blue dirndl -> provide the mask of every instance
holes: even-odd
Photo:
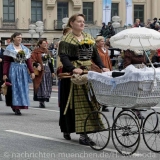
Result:
[[[15,106],[28,106],[30,105],[29,96],[29,82],[31,82],[31,79],[28,72],[26,63],[20,63],[12,62],[10,66],[9,75],[9,79],[11,80],[12,86],[12,105]]]

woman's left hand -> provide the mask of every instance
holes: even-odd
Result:
[[[107,72],[110,71],[108,68],[102,68],[103,72]]]
[[[56,74],[52,73],[52,77],[55,77],[55,75]]]
[[[35,74],[33,73],[31,73],[31,78],[34,79],[35,78]]]

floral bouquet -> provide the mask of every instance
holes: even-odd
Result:
[[[83,48],[84,47],[88,47],[86,48],[93,46],[95,43],[95,41],[91,39],[87,38],[83,39],[82,42],[81,40],[79,44],[81,48],[82,47]]]
[[[17,61],[21,63],[25,60],[26,60],[25,56],[25,52],[22,50],[18,51],[18,52],[16,56]]]
[[[49,54],[43,53],[42,56],[42,61],[44,62],[51,59],[51,55]]]
[[[17,56],[21,57],[21,58],[25,57],[25,52],[23,50],[19,50],[21,51],[18,51]]]
[[[87,38],[85,38],[85,39],[79,42],[79,59],[81,59],[85,60],[90,59],[93,52],[93,46],[95,43],[95,41],[91,39]]]

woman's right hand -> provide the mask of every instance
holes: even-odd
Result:
[[[73,71],[73,73],[78,74],[82,74],[83,72],[83,70],[79,68],[75,68]]]
[[[8,79],[6,75],[3,75],[3,81],[7,81],[5,80]]]

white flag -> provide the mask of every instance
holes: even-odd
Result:
[[[132,6],[133,8],[132,0],[126,0],[126,25],[128,26],[129,25],[133,25],[133,21],[132,12]]]
[[[113,0],[103,0],[103,4],[102,2],[103,6],[103,22],[105,22],[107,24],[109,24],[107,23],[111,21],[111,1]]]

